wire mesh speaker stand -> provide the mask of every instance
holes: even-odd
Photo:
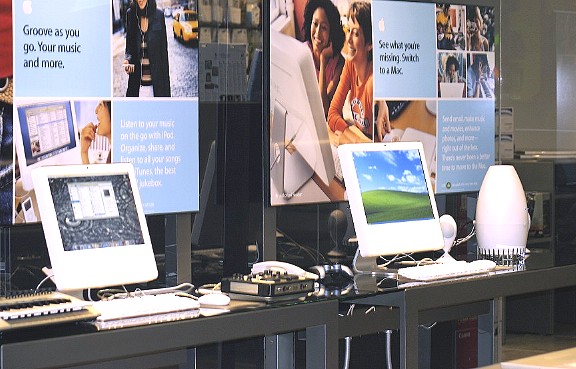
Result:
[[[488,260],[494,261],[498,266],[510,267],[516,270],[525,270],[526,266],[526,247],[519,247],[517,248],[508,248],[486,249],[478,248],[478,258]]]

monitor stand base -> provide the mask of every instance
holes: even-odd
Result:
[[[81,300],[85,300],[83,294],[83,290],[59,290],[57,291],[77,298]],[[46,267],[46,266],[42,268],[42,272],[55,284],[54,275],[52,268]]]
[[[284,178],[283,188],[285,196],[289,198],[297,194],[297,193],[312,177],[314,173],[314,170],[305,159],[298,151],[285,148],[284,159],[284,173],[283,180]]]
[[[371,257],[365,257],[361,256],[359,250],[357,250],[355,255],[353,261],[352,267],[354,272],[360,274],[368,274],[375,275],[388,278],[397,278],[397,271],[398,270],[378,265],[377,260],[379,256]]]

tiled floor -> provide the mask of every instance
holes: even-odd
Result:
[[[514,360],[553,351],[561,350],[567,348],[576,347],[576,324],[556,324],[556,331],[554,335],[518,334],[507,333],[502,349],[502,361]]]

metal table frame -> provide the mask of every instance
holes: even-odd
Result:
[[[418,346],[419,324],[443,321],[479,315],[479,328],[487,332],[479,365],[486,365],[499,360],[501,347],[501,301],[505,296],[519,295],[576,285],[576,264],[538,270],[495,274],[420,285],[389,291],[362,292],[331,298],[261,308],[175,322],[105,331],[73,334],[1,344],[0,353],[0,367],[5,368],[38,368],[71,366],[80,367],[110,367],[110,363],[122,363],[122,367],[147,367],[155,356],[165,364],[163,357],[175,356],[188,367],[194,367],[195,346],[259,337],[264,337],[264,363],[266,368],[284,369],[294,367],[294,332],[306,331],[306,369],[338,368],[338,338],[382,331],[386,329],[398,329],[400,336],[400,354],[401,368],[418,368],[420,354],[427,349]],[[339,316],[339,308],[352,303],[356,304],[387,307],[374,314],[356,314],[352,321]]]
[[[337,368],[338,355],[337,351],[338,345],[337,332],[338,300],[326,300],[317,302],[298,303],[287,306],[258,308],[248,311],[228,313],[211,317],[203,317],[175,322],[88,333],[2,344],[0,351],[0,368],[23,369],[73,366],[110,367],[110,362],[117,361],[124,367],[144,368],[149,367],[151,358],[155,355],[166,356],[173,354],[186,362],[188,367],[194,367],[195,346],[263,336],[266,343],[266,368],[288,368],[290,364],[290,354],[286,352],[289,348],[281,343],[292,332],[304,330],[309,338],[306,342],[306,369]],[[276,340],[280,342],[276,350],[270,348]]]
[[[428,283],[389,293],[381,293],[366,297],[350,298],[344,302],[349,303],[398,308],[400,340],[400,367],[404,369],[409,368],[417,368],[419,362],[418,329],[420,324],[451,320],[474,316],[479,316],[479,328],[491,333],[489,337],[488,352],[479,352],[479,364],[486,365],[499,361],[501,351],[502,323],[501,319],[502,301],[504,297],[568,287],[576,285],[576,265],[515,272],[495,273],[488,276],[477,276],[441,282]]]

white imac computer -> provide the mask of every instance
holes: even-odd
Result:
[[[328,129],[320,94],[312,56],[307,45],[287,35],[271,30],[270,41],[270,113],[271,117],[270,140],[270,172],[272,205],[276,205],[275,198],[292,199],[291,203],[301,203],[305,197],[298,192],[315,174],[326,186],[334,177],[336,171],[328,134]]]
[[[439,250],[444,247],[444,240],[433,191],[426,165],[422,142],[392,142],[342,145],[338,147],[351,212],[358,242],[358,254],[355,261],[356,272],[385,272],[375,264],[378,256],[397,255]]]
[[[20,181],[24,190],[28,191],[33,188],[30,172],[35,168],[48,165],[69,164],[80,164],[81,160],[77,128],[75,121],[75,112],[70,101],[44,101],[42,102],[31,102],[17,106],[17,115],[15,113],[14,136],[20,174]]]
[[[32,175],[44,232],[48,249],[54,281],[58,290],[75,295],[80,291],[85,289],[118,286],[146,282],[157,278],[158,272],[146,221],[138,189],[133,166],[128,163],[114,163],[106,165],[71,165],[39,167],[34,170]]]

